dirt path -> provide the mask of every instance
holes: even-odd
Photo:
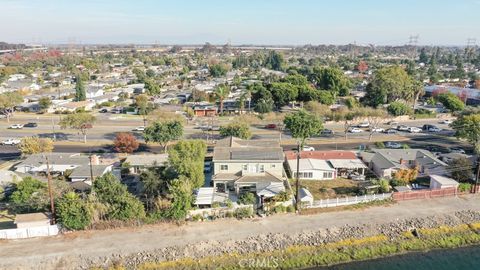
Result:
[[[180,227],[165,224],[152,226],[145,226],[141,228],[83,232],[67,235],[54,237],[4,241],[0,242],[0,269],[46,269],[47,262],[58,261],[79,261],[79,258],[100,257],[105,257],[117,254],[130,254],[172,246],[180,246],[201,241],[215,240],[220,241],[242,239],[260,234],[298,232],[323,228],[329,228],[347,225],[382,224],[404,219],[441,214],[450,214],[460,210],[469,210],[480,211],[480,196],[465,196],[456,198],[443,198],[400,202],[388,207],[376,207],[364,210],[332,212],[309,216],[279,215],[263,219],[247,220],[240,221],[231,219],[219,220],[214,222],[192,223]],[[71,267],[63,267],[60,263],[56,268],[67,269]]]

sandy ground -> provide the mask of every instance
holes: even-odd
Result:
[[[0,242],[0,269],[24,269],[25,267],[33,269],[43,269],[41,262],[52,260],[75,258],[106,257],[118,254],[129,254],[172,246],[180,246],[201,241],[214,240],[220,241],[229,240],[238,240],[264,233],[278,233],[299,232],[325,228],[331,228],[346,225],[379,224],[393,222],[397,220],[440,214],[448,214],[463,210],[469,210],[480,211],[480,196],[468,196],[409,201],[400,202],[387,207],[373,207],[368,209],[325,213],[308,216],[298,216],[291,214],[274,216],[262,219],[244,220],[225,219],[211,222],[193,223],[181,226],[166,224],[134,228],[98,231],[79,232],[55,237],[51,237],[4,241]],[[69,269],[60,266],[59,269]]]

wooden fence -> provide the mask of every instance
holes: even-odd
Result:
[[[402,192],[397,192],[393,193],[393,199],[397,201],[408,200],[421,199],[434,198],[450,196],[456,196],[458,193],[457,189],[452,187],[453,188],[437,189],[431,189],[417,190]]]

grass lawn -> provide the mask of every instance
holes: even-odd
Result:
[[[306,188],[310,191],[313,196],[315,200],[323,199],[340,197],[353,196],[357,195],[359,189],[359,185],[357,181],[342,178],[338,178],[334,180],[317,181],[305,180],[300,180],[300,186]],[[295,188],[295,180],[292,180],[291,183],[292,187]]]

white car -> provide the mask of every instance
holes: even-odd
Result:
[[[136,127],[136,128],[132,130],[135,131],[144,131],[145,129],[145,127],[143,126],[138,126],[140,127]]]
[[[358,128],[351,128],[347,131],[351,133],[359,133],[363,132],[363,130]]]
[[[397,130],[400,131],[409,131],[409,128],[411,128],[405,125],[399,125],[398,127],[397,125]]]
[[[447,124],[448,125],[452,123],[453,121],[449,119],[446,119],[440,122],[442,124]]]
[[[427,130],[430,132],[439,132],[443,129],[441,129],[437,127],[431,127]]]
[[[16,145],[20,143],[21,141],[17,139],[15,139],[9,138],[11,139],[8,139],[4,141],[1,142],[2,145]]]
[[[417,127],[409,127],[408,130],[408,132],[413,133],[419,133],[423,130]]]
[[[384,144],[386,148],[397,149],[398,149],[402,148],[402,144],[397,142],[387,142]]]
[[[381,133],[385,132],[385,129],[384,128],[374,127],[369,130],[372,132]]]
[[[314,147],[308,146],[303,146],[302,151],[315,151]]]
[[[371,125],[367,122],[363,122],[359,124],[358,123],[358,127],[362,128],[366,128],[370,126]]]
[[[9,128],[10,129],[22,129],[23,127],[23,125],[21,124],[12,124],[14,125],[10,125]]]
[[[466,154],[465,150],[460,148],[452,148],[450,149],[451,153],[453,153]]]

